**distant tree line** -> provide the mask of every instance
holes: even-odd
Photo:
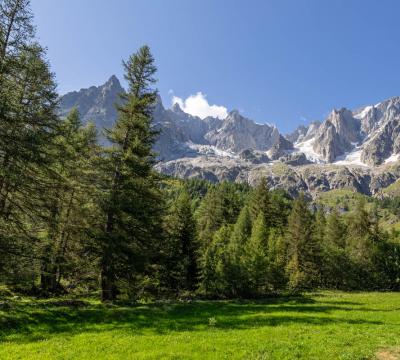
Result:
[[[118,118],[113,128],[105,130],[110,146],[100,146],[97,141],[97,132],[93,124],[83,125],[76,109],[63,120],[57,114],[58,99],[54,77],[45,58],[45,50],[36,42],[28,0],[0,0],[0,282],[26,292],[43,296],[71,293],[84,294],[99,293],[102,300],[202,296],[214,298],[251,297],[321,288],[338,289],[375,289],[396,290],[400,289],[400,249],[398,232],[385,232],[379,224],[378,205],[371,206],[362,201],[345,213],[332,209],[313,207],[302,194],[294,200],[283,191],[269,191],[266,180],[262,178],[255,188],[243,184],[223,183],[213,184],[200,180],[180,180],[165,177],[155,171],[156,155],[151,148],[158,134],[152,123],[152,109],[156,100],[154,60],[148,47],[142,47],[123,64],[128,88],[118,109]],[[395,214],[399,214],[399,201],[382,204]]]

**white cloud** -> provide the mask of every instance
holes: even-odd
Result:
[[[205,94],[198,92],[197,94],[191,95],[185,99],[175,96],[173,96],[172,101],[173,106],[176,102],[183,111],[194,116],[197,116],[203,119],[209,116],[216,117],[221,119],[225,119],[228,114],[227,108],[223,106],[214,105],[210,105],[207,100]]]

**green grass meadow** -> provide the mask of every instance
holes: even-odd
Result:
[[[400,293],[358,293],[322,292],[296,297],[288,297],[254,301],[197,301],[189,303],[169,303],[134,305],[103,305],[96,301],[38,300],[14,298],[3,300],[0,305],[0,359],[184,359],[373,359],[380,350],[388,350],[390,356],[397,351],[400,341]],[[381,357],[389,360],[397,357]]]

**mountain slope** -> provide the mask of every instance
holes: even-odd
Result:
[[[266,124],[258,124],[244,117],[237,111],[231,111],[224,121],[218,118],[210,117],[204,119],[184,113],[177,103],[170,109],[165,109],[159,96],[154,108],[154,124],[161,131],[159,139],[155,145],[155,149],[160,155],[160,159],[165,161],[180,158],[184,156],[211,155],[211,154],[230,157],[237,157],[239,153],[248,149],[259,151],[268,151],[275,145],[279,147],[281,153],[294,147],[289,141],[285,141],[276,127]],[[99,129],[111,127],[117,116],[116,109],[114,104],[119,101],[118,95],[124,91],[117,77],[113,76],[103,85],[65,94],[60,100],[60,115],[65,116],[74,106],[78,109],[84,121],[93,121]]]
[[[87,89],[81,89],[81,90],[68,93],[61,97],[59,106],[61,116],[66,116],[73,107],[76,107],[80,114],[82,119],[84,122],[91,121],[100,129],[107,127],[111,127],[116,118],[117,114],[115,103],[119,101],[119,94],[123,93],[124,91],[119,81],[115,75],[112,75],[106,83],[98,87],[94,86]]]
[[[374,166],[396,161],[400,150],[400,97],[395,97],[375,105],[366,107],[356,111],[351,111],[347,109],[334,110],[322,124],[318,125],[312,124],[308,127],[302,127],[288,136],[293,139],[299,151],[303,151],[311,158],[315,158],[326,163],[351,164],[369,166]],[[314,135],[305,137],[310,131]]]
[[[153,111],[155,127],[161,132],[154,148],[159,155],[158,170],[170,175],[184,177],[200,177],[215,181],[228,180],[254,183],[262,176],[266,176],[270,186],[284,188],[293,194],[303,191],[313,194],[334,189],[347,188],[367,194],[378,194],[381,188],[388,186],[400,177],[400,172],[396,166],[390,166],[397,161],[400,151],[400,97],[395,97],[377,104],[353,111],[345,108],[333,110],[323,122],[315,121],[306,126],[301,126],[290,134],[283,136],[276,127],[268,124],[258,124],[242,115],[236,110],[231,111],[225,119],[209,117],[203,119],[186,113],[176,103],[170,110],[164,107],[159,96]],[[65,116],[72,107],[77,107],[84,121],[93,121],[99,129],[111,127],[117,116],[115,105],[119,100],[118,94],[124,91],[118,79],[113,75],[105,84],[66,94],[60,100],[60,115]]]

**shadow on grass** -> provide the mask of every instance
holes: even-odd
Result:
[[[211,302],[201,301],[183,304],[160,304],[129,306],[111,306],[85,303],[73,304],[66,303],[65,300],[42,302],[17,302],[11,303],[9,309],[0,313],[0,341],[21,342],[30,342],[45,339],[57,334],[68,336],[86,332],[98,332],[114,330],[122,330],[131,332],[137,335],[146,332],[161,334],[177,331],[200,331],[210,328],[209,317],[217,320],[213,330],[244,329],[289,324],[307,324],[318,325],[341,324],[357,324],[382,325],[382,322],[359,319],[351,319],[346,316],[340,317],[328,317],[332,312],[341,311],[349,312],[361,310],[350,306],[360,304],[343,301],[317,303],[310,298],[298,296],[251,301],[217,301]],[[362,312],[375,310],[362,308]]]

